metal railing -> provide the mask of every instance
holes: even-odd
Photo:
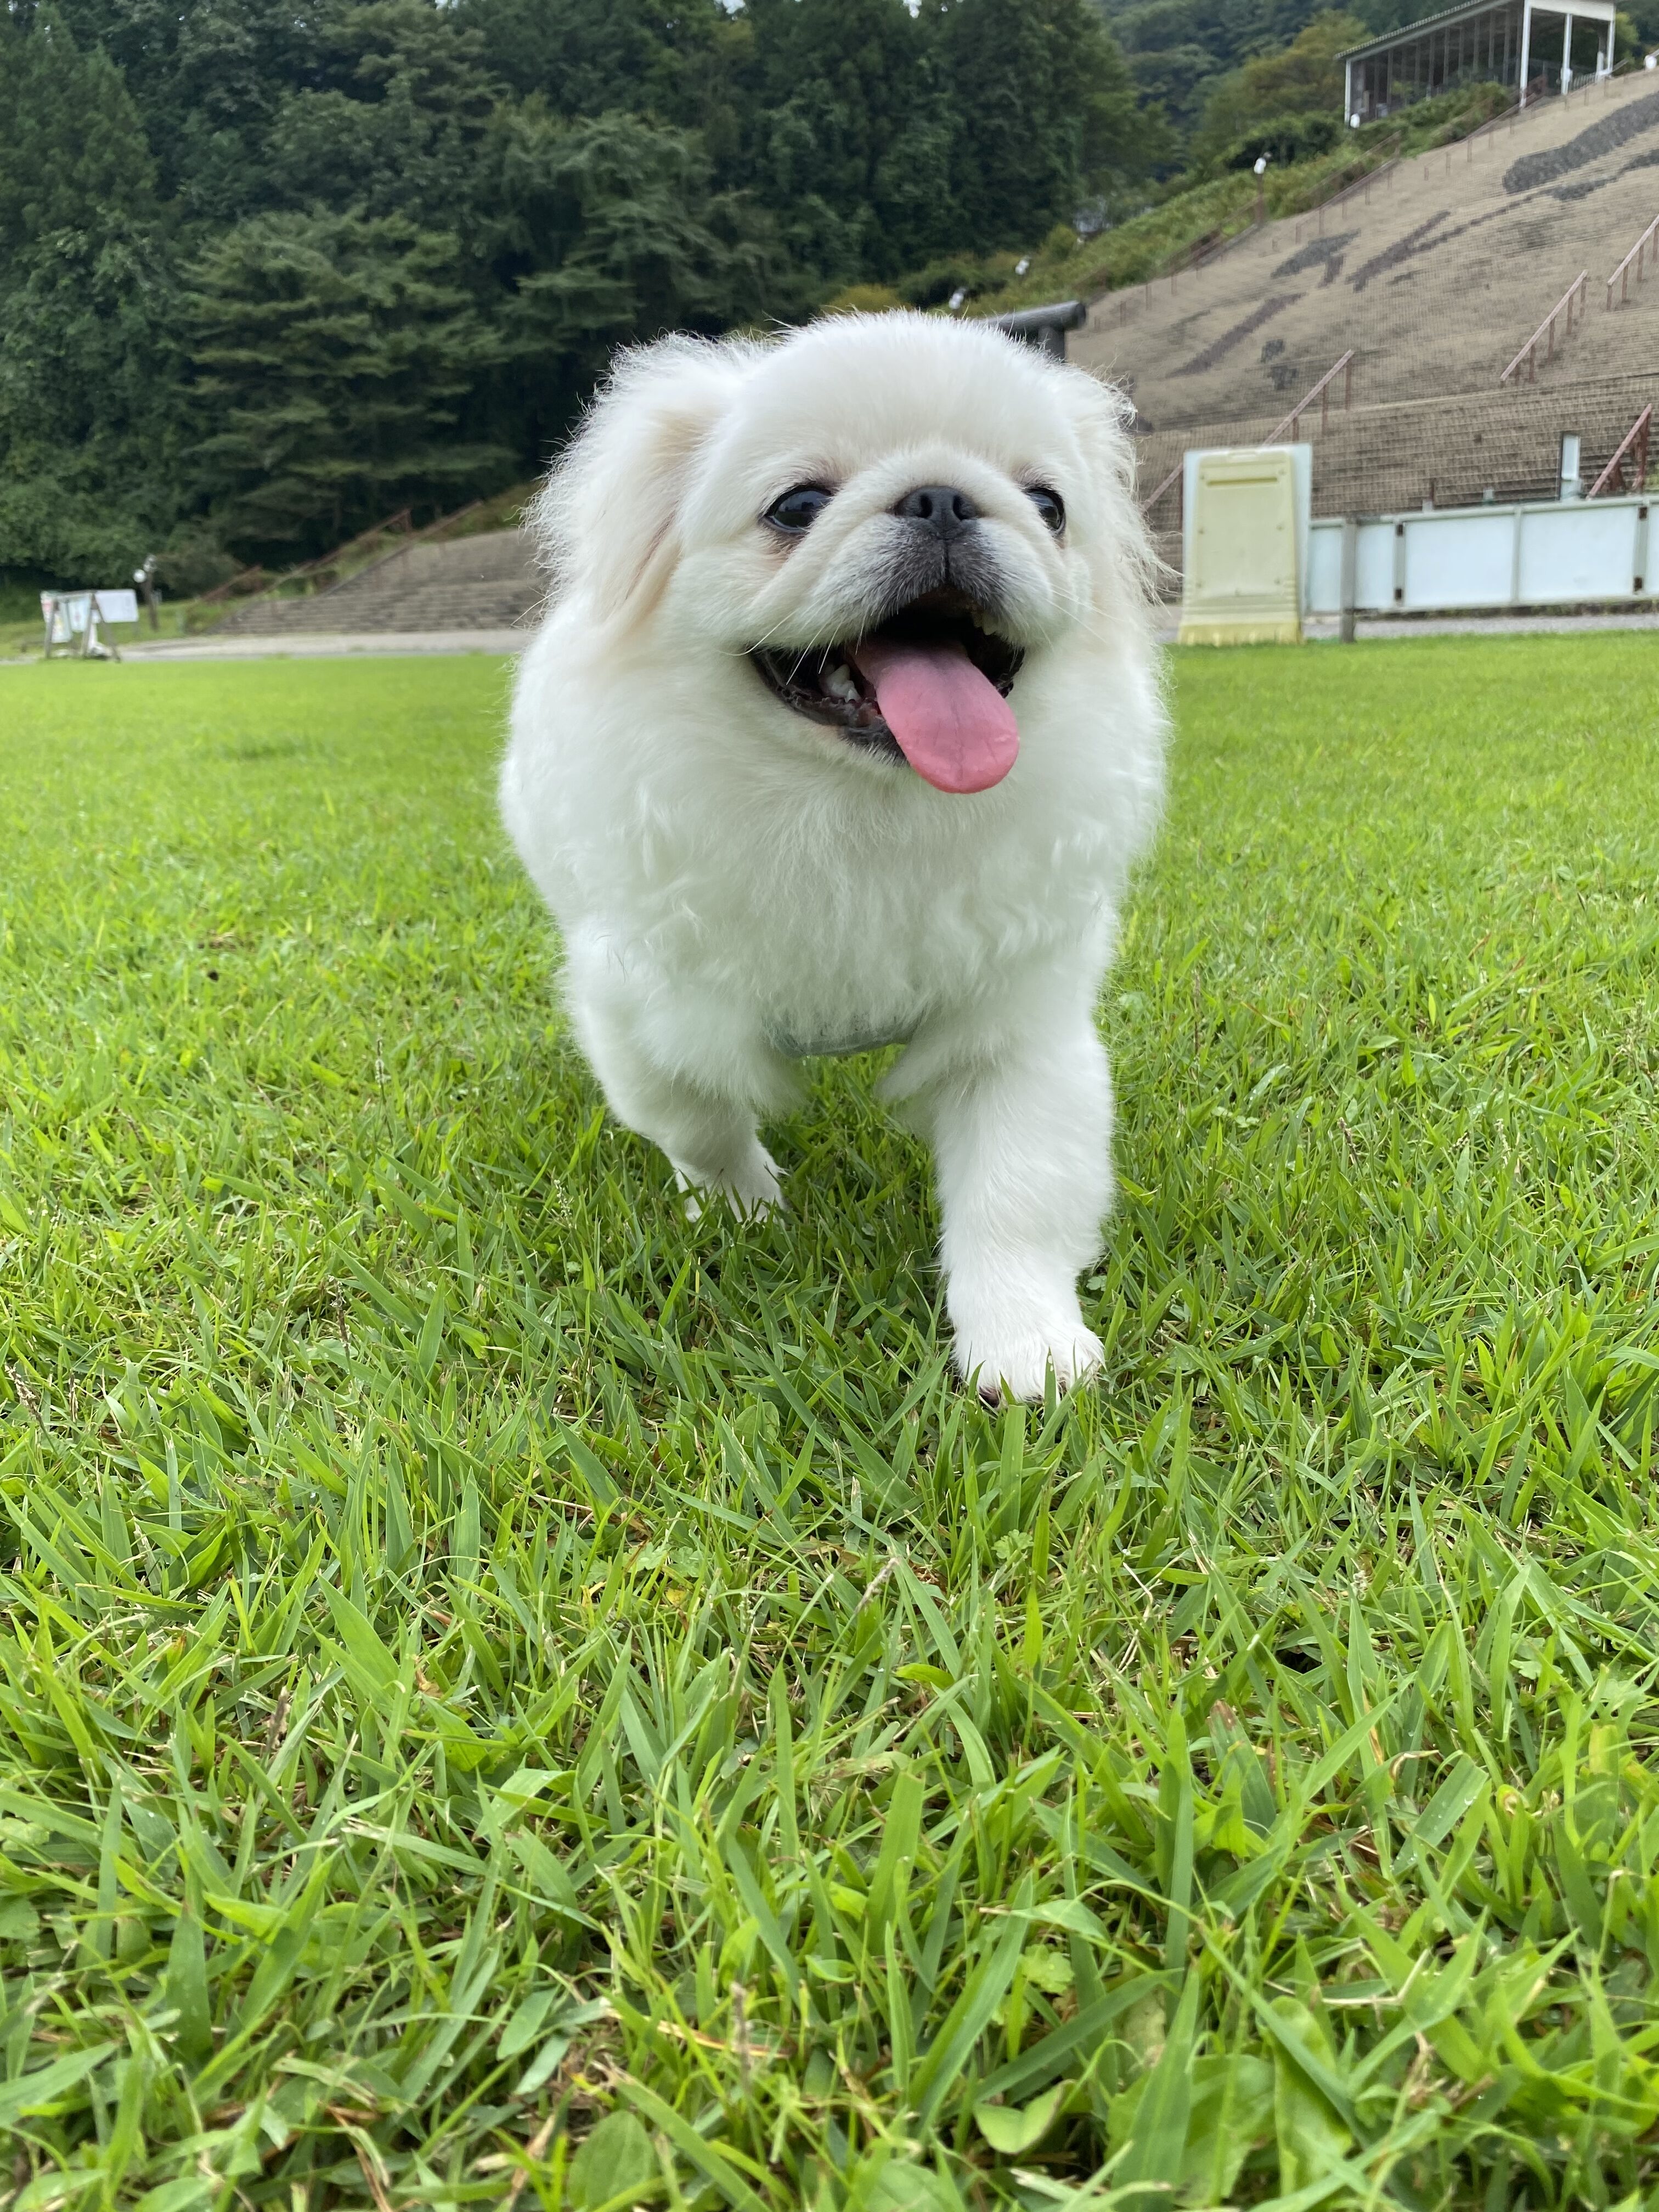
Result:
[[[1547,64],[1540,65],[1540,73],[1528,82],[1522,105],[1530,104],[1534,95],[1544,99],[1551,96],[1550,70],[1555,69],[1555,97],[1583,103],[1598,89],[1608,94],[1629,76],[1644,73],[1644,62],[1638,56],[1626,58],[1604,72],[1577,73],[1565,94],[1559,88],[1559,68]]]
[[[1149,515],[1164,495],[1182,477],[1186,457],[1184,453],[1174,466],[1150,495],[1141,503],[1143,514]]]
[[[314,577],[319,579],[308,597],[323,599],[368,574],[415,547],[442,534],[485,504],[477,498],[416,532],[411,528],[411,510],[404,509],[313,562],[286,572],[240,599],[211,629],[221,630],[248,608],[274,597],[285,586]],[[380,537],[395,532],[395,542],[343,576],[328,574],[345,555]]]
[[[1401,166],[1402,157],[1395,154],[1316,204],[1298,219],[1293,235],[1295,244],[1302,243],[1305,226],[1310,220],[1316,223],[1316,235],[1323,235],[1325,213],[1354,197],[1367,197],[1372,185],[1383,179],[1392,184],[1394,174]],[[1388,142],[1397,147],[1401,142],[1402,133]]]
[[[1466,142],[1472,151],[1474,142],[1504,129],[1511,132],[1516,118],[1522,111],[1522,102],[1518,88],[1515,96],[1507,100],[1506,104],[1486,121],[1474,126],[1466,136]]]
[[[1659,262],[1659,216],[1656,216],[1607,280],[1605,307],[1610,311],[1613,306],[1613,288],[1616,281],[1620,285],[1620,304],[1627,300],[1629,273],[1634,262],[1638,285],[1644,279],[1645,260],[1650,251]]]
[[[1645,405],[1586,496],[1594,500],[1606,489],[1617,475],[1623,489],[1622,465],[1626,455],[1634,453],[1632,489],[1639,494],[1646,486],[1650,434],[1653,410],[1651,404]]]
[[[1175,251],[1173,257],[1140,282],[1139,285],[1121,288],[1121,296],[1126,299],[1130,292],[1139,289],[1144,301],[1149,299],[1153,283],[1167,281],[1173,293],[1182,275],[1197,272],[1255,234],[1257,226],[1254,222],[1224,237],[1211,233]]]
[[[452,513],[440,517],[420,531],[410,532],[399,542],[354,571],[350,576],[339,578],[325,586],[316,596],[325,597],[360,581],[362,578],[398,559],[418,545],[439,537],[481,508],[486,502],[475,498]]]
[[[257,565],[198,598],[198,605],[213,605],[229,597],[236,597],[240,605],[270,595],[283,586],[329,569],[357,547],[388,532],[399,531],[406,534],[411,527],[411,511],[405,507],[317,559],[284,571],[251,590],[253,580],[266,573]]]
[[[1280,442],[1316,399],[1320,402],[1322,428],[1328,423],[1330,392],[1337,376],[1344,377],[1343,404],[1345,410],[1351,404],[1353,365],[1358,356],[1352,348],[1342,355],[1265,439],[1254,442],[1270,447]],[[1160,500],[1182,477],[1186,457],[1185,453],[1141,503],[1142,513],[1150,515]]]
[[[1553,357],[1556,342],[1556,324],[1565,312],[1566,319],[1566,336],[1571,335],[1575,303],[1582,314],[1587,311],[1585,298],[1589,271],[1582,271],[1500,375],[1500,386],[1508,382],[1525,363],[1529,382],[1535,381],[1536,349],[1547,337],[1547,362]]]
[[[1346,412],[1351,404],[1353,366],[1357,354],[1351,348],[1325,373],[1262,442],[1269,447],[1278,443],[1291,431],[1316,398],[1321,402],[1321,428],[1328,423],[1330,390],[1339,374],[1344,377],[1343,406]]]

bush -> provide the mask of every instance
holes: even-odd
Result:
[[[1189,155],[1197,167],[1215,163],[1243,134],[1272,127],[1277,119],[1293,114],[1335,116],[1343,99],[1344,73],[1338,55],[1370,35],[1366,24],[1353,16],[1327,11],[1315,17],[1288,46],[1277,52],[1255,58],[1218,82],[1206,98],[1203,124],[1192,143]]]
[[[1513,103],[1514,93],[1496,82],[1477,82],[1461,85],[1398,111],[1383,127],[1402,126],[1404,134],[1401,151],[1407,155],[1428,149],[1463,137],[1480,124],[1506,110]]]
[[[970,297],[985,287],[985,269],[961,258],[927,264],[921,269],[897,280],[897,288],[903,300],[911,306],[926,308],[945,305],[957,289],[965,290]]]
[[[827,315],[862,313],[870,313],[888,312],[902,307],[907,304],[903,297],[890,287],[875,283],[859,283],[846,288],[824,303],[820,312]]]
[[[217,587],[238,573],[240,565],[228,553],[215,532],[204,524],[183,526],[174,532],[157,560],[157,576],[164,590],[173,598],[193,598]]]
[[[1235,139],[1221,156],[1220,166],[1227,169],[1253,169],[1256,161],[1264,155],[1276,166],[1284,167],[1330,151],[1342,137],[1345,126],[1337,116],[1326,112],[1285,113],[1255,125]]]

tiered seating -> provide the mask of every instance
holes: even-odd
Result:
[[[1429,502],[1440,507],[1555,496],[1563,430],[1580,435],[1580,481],[1588,490],[1659,383],[1659,364],[1644,371],[1511,391],[1400,401],[1332,414],[1322,430],[1316,408],[1297,432],[1313,446],[1315,513],[1322,514],[1398,512]],[[1256,443],[1270,436],[1278,419],[1264,414],[1192,425],[1146,437],[1141,445],[1140,473],[1144,489],[1161,483],[1188,447]],[[1159,501],[1151,519],[1161,531],[1178,538],[1177,498],[1173,490]]]
[[[407,547],[326,591],[306,599],[258,600],[234,612],[220,627],[221,635],[428,633],[433,631],[520,628],[532,621],[544,589],[523,532],[513,530]]]
[[[1659,83],[1645,72],[1537,104],[1471,142],[1407,162],[1319,216],[1280,221],[1254,233],[1198,270],[1098,301],[1072,358],[1125,385],[1141,419],[1143,489],[1158,484],[1187,447],[1260,441],[1343,352],[1353,349],[1352,411],[1343,413],[1340,382],[1322,427],[1316,404],[1294,432],[1314,444],[1316,512],[1351,513],[1552,494],[1562,431],[1577,431],[1592,474],[1606,460],[1643,404],[1659,395],[1659,270],[1630,288],[1627,303],[1605,308],[1605,279],[1659,210]],[[1533,376],[1500,386],[1502,371],[1582,270],[1589,270],[1589,311]],[[1173,491],[1152,518],[1166,535],[1179,520]]]

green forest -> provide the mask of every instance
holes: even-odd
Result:
[[[106,582],[155,550],[170,591],[199,592],[245,562],[303,560],[405,505],[433,514],[526,478],[544,464],[617,345],[675,327],[709,332],[793,322],[862,285],[933,306],[953,288],[952,256],[1032,249],[1075,219],[1106,225],[1226,163],[1241,132],[1280,111],[1330,117],[1329,55],[1364,26],[1297,0],[1158,0],[1125,9],[1086,0],[11,0],[0,12],[0,579]],[[1396,0],[1369,0],[1365,21],[1389,21]]]

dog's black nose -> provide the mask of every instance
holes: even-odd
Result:
[[[921,524],[947,541],[959,536],[978,519],[979,511],[966,493],[950,486],[925,485],[909,491],[892,510],[899,517]]]

